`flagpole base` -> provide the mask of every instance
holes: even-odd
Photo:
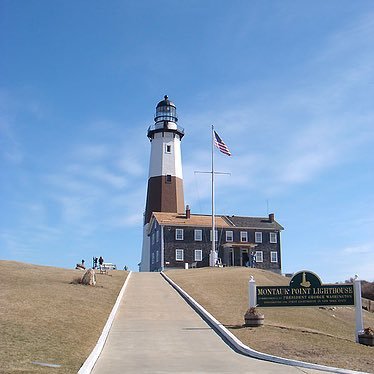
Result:
[[[211,251],[209,255],[209,265],[210,267],[214,267],[218,265],[218,256],[217,251]]]

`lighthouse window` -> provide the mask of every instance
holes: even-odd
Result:
[[[166,145],[166,153],[171,153],[171,145]]]
[[[245,232],[241,231],[240,234],[240,241],[242,242],[246,242],[248,241],[248,237],[247,232]]]
[[[194,240],[197,241],[202,241],[202,230],[200,229],[195,229],[194,232]]]
[[[218,230],[213,231],[215,232],[215,242],[219,241],[218,240]],[[212,230],[210,230],[210,241],[212,241]]]
[[[171,183],[172,179],[171,180],[171,175],[166,175],[166,183]]]
[[[277,243],[277,234],[275,233],[270,233],[270,243]]]
[[[184,259],[184,250],[182,249],[176,249],[176,261],[183,261]]]
[[[262,243],[262,232],[255,232],[255,243]]]
[[[256,261],[257,263],[262,262],[263,262],[263,252],[261,251],[256,251],[255,256]]]
[[[194,260],[197,261],[202,261],[202,250],[195,250],[194,253]]]
[[[226,241],[228,242],[232,242],[233,240],[233,231],[226,231]]]
[[[183,240],[183,229],[176,229],[175,235],[175,239],[178,240]]]

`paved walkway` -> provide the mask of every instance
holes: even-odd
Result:
[[[93,373],[201,373],[275,373],[279,374],[288,373],[321,373],[323,372],[286,366],[253,359],[236,353],[224,343],[221,339],[194,311],[162,277],[159,273],[132,273],[118,312],[116,316],[104,348],[94,368]]]

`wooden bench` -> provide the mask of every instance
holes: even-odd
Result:
[[[117,268],[115,264],[109,263],[103,263],[103,264],[99,266],[99,267],[100,274],[108,274],[109,270],[116,270]]]
[[[112,269],[104,265],[100,265],[99,268],[100,274],[109,274],[109,270],[110,270]]]

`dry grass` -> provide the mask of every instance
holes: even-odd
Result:
[[[83,275],[83,271],[32,265],[8,261],[0,261],[0,280],[1,288],[0,321],[1,334],[0,345],[0,373],[76,373],[95,345],[120,290],[128,273],[123,271],[112,271],[110,276],[97,274],[97,283],[95,287],[70,283],[75,279]],[[58,368],[42,367],[31,362],[38,362],[62,365]]]
[[[374,348],[354,343],[355,319],[353,307],[342,307],[332,310],[315,308],[259,308],[265,315],[265,327],[257,328],[243,327],[244,321],[244,315],[248,307],[248,281],[252,274],[258,285],[288,285],[289,279],[263,270],[243,268],[204,268],[198,269],[168,271],[167,275],[179,285],[222,323],[244,343],[256,350],[284,357],[296,359],[314,363],[374,373],[373,363]],[[364,311],[364,326],[374,326],[374,314]]]

